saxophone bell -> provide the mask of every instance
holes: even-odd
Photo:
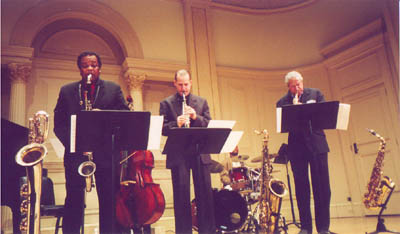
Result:
[[[86,184],[85,188],[87,192],[91,192],[92,188],[96,186],[94,184],[94,180],[93,176],[96,170],[96,165],[92,160],[92,153],[90,152],[87,153],[88,159],[88,161],[85,161],[80,164],[78,168],[78,172],[81,176],[85,178],[85,184]]]

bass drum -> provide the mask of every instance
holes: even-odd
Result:
[[[215,219],[217,231],[226,232],[233,232],[237,231],[241,229],[246,220],[248,215],[248,211],[247,204],[245,200],[238,192],[234,191],[224,190],[214,191],[214,199]],[[197,209],[195,199],[192,202],[192,226],[194,230],[198,231],[197,214]]]

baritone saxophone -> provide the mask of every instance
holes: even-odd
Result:
[[[272,168],[271,161],[269,155],[268,145],[269,135],[267,130],[263,130],[262,132],[258,131],[254,132],[259,135],[263,134],[262,162],[261,169],[261,177],[260,194],[259,205],[260,213],[259,218],[260,232],[267,234],[275,233],[279,233],[279,222],[282,199],[287,193],[287,189],[285,184],[281,181],[272,177]]]
[[[47,113],[43,111],[39,111],[33,116],[35,117],[29,119],[29,127],[28,144],[20,149],[15,156],[16,163],[26,168],[26,183],[23,184],[20,189],[21,204],[20,208],[21,212],[21,216],[20,229],[21,233],[38,234],[40,233],[40,202],[42,187],[42,180],[43,160],[48,151],[43,143],[47,138],[49,127],[49,117]]]

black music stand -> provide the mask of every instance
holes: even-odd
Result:
[[[26,176],[26,168],[16,163],[15,156],[22,147],[28,144],[28,139],[29,129],[5,119],[1,118],[1,156],[0,154],[1,162],[1,204],[9,206],[12,211],[13,233],[17,234],[20,233],[19,225],[21,220],[20,203],[20,185],[19,181],[21,177]]]
[[[97,111],[82,111],[77,114],[76,119],[76,152],[92,152],[101,149],[109,149],[112,155],[111,159],[112,170],[111,172],[112,176],[116,176],[117,168],[120,159],[118,156],[120,151],[125,150],[146,150],[149,136],[150,118],[150,112],[134,112],[126,110],[101,110]],[[113,205],[113,226],[115,223],[115,198],[112,199]],[[116,195],[115,186],[115,180],[112,178],[112,196]],[[114,233],[116,227],[112,227]]]
[[[343,111],[345,108],[337,101],[331,101],[329,102],[311,103],[296,105],[287,105],[277,108],[277,130],[282,133],[304,131],[311,133],[315,130],[332,129],[340,129],[344,130],[347,129],[349,114],[349,108]],[[300,224],[296,223],[294,214],[292,196],[290,196],[291,200],[292,210],[293,222],[288,224],[284,224],[284,230],[287,231],[287,227],[291,224],[293,224],[300,228]],[[286,168],[288,160],[286,156],[285,160]],[[288,183],[290,183],[288,171],[287,169]]]
[[[196,167],[200,167],[200,157],[197,157],[201,154],[217,154],[221,153],[221,151],[232,129],[226,128],[199,128],[193,127],[191,128],[173,128],[169,130],[167,141],[165,145],[164,149],[162,153],[165,154],[177,153],[185,155],[189,157],[192,156],[196,157]],[[216,216],[216,225],[218,230],[219,228],[217,221],[217,214]]]
[[[277,116],[278,126],[278,132],[283,133],[291,131],[307,130],[309,129],[312,133],[312,129],[343,129],[347,129],[347,123],[344,128],[340,128],[338,127],[344,118],[348,120],[349,112],[343,112],[339,111],[341,107],[339,101],[333,101],[329,102],[311,103],[306,104],[294,105],[287,105],[276,108],[282,110],[276,112],[281,114]]]
[[[232,129],[226,128],[210,128],[192,127],[190,128],[174,128],[170,129],[168,136],[167,141],[164,147],[163,154],[175,153],[179,153],[188,155],[209,154],[219,154],[221,151]]]

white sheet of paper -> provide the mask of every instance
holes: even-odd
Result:
[[[50,138],[49,140],[52,146],[56,153],[56,156],[59,158],[63,158],[65,150],[65,148],[61,142],[58,138]]]
[[[70,153],[75,153],[75,149],[76,135],[76,120],[77,116],[75,115],[71,115],[71,124],[70,141]]]
[[[233,151],[234,149],[238,144],[243,134],[243,131],[231,131],[220,153],[228,153]]]
[[[232,129],[234,126],[236,122],[237,121],[231,120],[210,120],[208,124],[207,128],[227,128]]]
[[[232,168],[238,168],[242,166],[240,162],[232,162]]]
[[[277,129],[277,133],[280,133],[281,132],[281,128],[282,114],[282,109],[281,107],[277,107],[276,110],[276,119]]]
[[[340,103],[339,106],[337,121],[336,129],[343,130],[347,130],[348,125],[349,121],[350,109],[350,104],[344,104]]]
[[[160,149],[161,139],[162,130],[163,122],[163,116],[151,116],[150,122],[149,135],[147,150],[156,150]]]

